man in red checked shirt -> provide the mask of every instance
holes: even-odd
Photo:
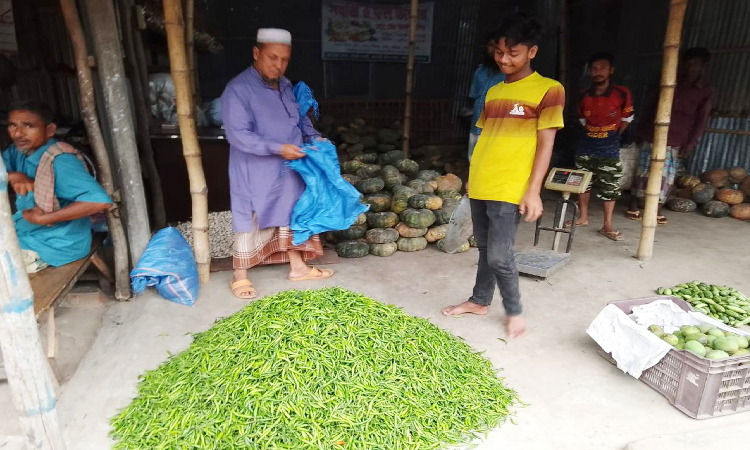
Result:
[[[604,201],[604,225],[598,232],[607,238],[617,241],[624,239],[622,233],[613,227],[612,220],[616,201],[621,195],[622,165],[620,159],[620,137],[634,117],[631,93],[626,87],[612,84],[611,78],[615,71],[614,58],[610,53],[601,52],[593,55],[589,62],[592,87],[583,93],[583,98],[579,106],[580,120],[584,128],[584,132],[577,145],[575,158],[576,168],[593,172],[593,176],[589,191],[579,196],[580,215],[576,222],[576,226],[587,226],[589,222],[589,205],[592,186],[596,191],[596,197]]]

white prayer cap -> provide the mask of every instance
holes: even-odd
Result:
[[[257,35],[257,43],[281,44],[292,45],[292,37],[290,32],[286,30],[282,29],[270,28],[263,28],[258,30]]]

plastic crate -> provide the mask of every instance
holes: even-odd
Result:
[[[666,397],[673,406],[692,418],[703,419],[731,414],[744,411],[750,411],[750,355],[717,361],[702,358],[688,351],[679,351],[673,349],[657,364],[642,373],[640,380]],[[669,299],[686,311],[690,311],[689,304],[679,299],[668,296],[658,296],[645,298],[621,301],[611,303],[629,315],[633,307],[659,300]],[[609,361],[614,363],[610,355],[600,349],[599,354]]]

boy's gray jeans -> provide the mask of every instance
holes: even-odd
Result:
[[[496,285],[499,287],[507,317],[522,314],[519,287],[519,276],[515,261],[513,248],[520,217],[517,205],[509,203],[496,201],[470,199],[474,234],[479,252],[479,260],[476,280],[472,296],[469,301],[479,305],[488,306],[492,301]]]

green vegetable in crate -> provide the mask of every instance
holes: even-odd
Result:
[[[726,337],[737,342],[740,349],[746,349],[750,346],[750,342],[747,337],[743,336],[735,335],[730,335]]]
[[[712,285],[695,281],[688,284],[681,284],[670,289],[661,288],[657,289],[657,293],[676,296],[688,302],[695,310],[714,318],[734,327],[739,327],[746,324],[750,324],[750,300],[740,292],[732,288],[724,286]]]
[[[730,208],[730,216],[736,219],[745,221],[750,220],[750,203],[744,203],[735,205]]]
[[[358,241],[346,241],[340,243],[335,246],[337,254],[341,257],[348,258],[358,258],[366,256],[369,252],[370,249],[368,244],[366,242]]]
[[[351,174],[355,174],[358,170],[364,167],[366,164],[361,161],[355,160],[351,160],[345,162],[341,164],[341,169],[343,173]]]
[[[384,192],[377,192],[365,196],[363,203],[370,205],[370,211],[375,212],[381,212],[388,211],[391,207],[391,197],[388,193]]]
[[[723,202],[714,200],[703,204],[701,208],[705,216],[716,218],[721,218],[726,217],[729,213],[729,205]]]
[[[400,237],[397,242],[398,250],[406,252],[411,252],[424,250],[427,246],[427,240],[423,237],[414,237],[412,238]]]
[[[409,208],[420,209],[428,209],[433,211],[442,208],[443,201],[440,197],[422,194],[418,194],[409,198],[408,202]]]
[[[698,204],[704,204],[712,200],[715,196],[716,188],[711,185],[702,183],[697,185],[693,189],[693,195],[692,199]]]
[[[376,164],[378,161],[378,155],[375,153],[366,153],[357,156],[353,159],[356,160],[364,162],[362,163],[372,164]]]
[[[434,213],[427,209],[416,209],[408,208],[400,214],[401,221],[412,228],[426,228],[432,226],[436,219]]]
[[[387,257],[392,255],[398,250],[398,246],[396,242],[387,242],[389,243],[375,244],[370,244],[370,253],[375,256],[383,257]]]
[[[708,336],[702,333],[693,333],[695,334],[690,334],[685,336],[685,342],[695,341],[700,343],[702,345],[707,345],[708,343]]]
[[[387,212],[375,212],[367,213],[367,224],[372,228],[391,228],[395,226],[398,222],[399,218],[397,214],[393,212],[385,211]]]
[[[705,358],[715,360],[717,360],[729,358],[729,354],[723,351],[717,350],[713,350],[706,353]]]
[[[429,229],[425,235],[426,240],[430,243],[436,242],[445,238],[446,237],[448,225],[438,225],[433,227]]]
[[[356,183],[362,180],[359,176],[351,174],[343,174],[342,177],[343,178],[348,182],[353,185],[356,185]]]
[[[690,325],[683,325],[680,329],[680,330],[684,336],[688,336],[701,333],[700,329],[694,326]]]
[[[713,327],[712,327],[705,333],[708,335],[713,336],[717,338],[725,337],[725,333],[721,330],[717,328]]]
[[[662,341],[663,340],[667,343],[672,346],[676,346],[679,342],[679,338],[678,338],[672,334],[663,334],[661,337]]]
[[[416,178],[426,181],[432,181],[441,175],[437,171],[433,170],[421,170],[417,173]]]
[[[654,334],[658,336],[665,335],[664,331],[662,327],[658,325],[650,325],[648,328],[649,331]]]
[[[681,198],[674,198],[667,201],[667,206],[670,210],[678,212],[682,212],[686,213],[695,211],[697,208],[697,204],[693,200]]]
[[[367,230],[367,227],[363,225],[354,225],[349,228],[345,230],[334,231],[333,233],[336,238],[339,242],[344,241],[355,240],[360,239],[364,237]]]
[[[725,337],[719,337],[714,340],[712,345],[714,349],[725,352],[731,354],[737,352],[740,348],[738,342],[733,339]]]
[[[425,194],[434,194],[434,187],[428,182],[423,180],[417,179],[407,181],[406,185],[414,189],[420,193]]]
[[[716,199],[720,201],[729,205],[734,205],[741,204],[744,200],[744,196],[741,191],[733,189],[724,188],[717,191],[715,195]]]
[[[374,164],[365,164],[364,166],[357,170],[356,175],[357,175],[363,178],[373,178],[379,175],[381,170],[381,166]]]
[[[402,159],[395,162],[394,165],[399,171],[407,175],[416,175],[419,171],[419,165],[417,162],[410,159]]]
[[[386,186],[382,178],[374,177],[376,178],[371,178],[363,179],[355,184],[355,187],[361,192],[365,194],[375,193],[382,190]]]
[[[372,244],[383,244],[390,243],[394,242],[400,237],[398,232],[393,228],[372,228],[366,232],[366,238],[367,243]]]
[[[688,341],[684,343],[684,349],[693,353],[701,357],[705,357],[707,353],[706,347],[698,342],[699,341]]]
[[[401,237],[411,238],[424,236],[428,232],[427,228],[416,228],[410,227],[404,223],[400,223],[395,226],[395,230],[398,232]]]

